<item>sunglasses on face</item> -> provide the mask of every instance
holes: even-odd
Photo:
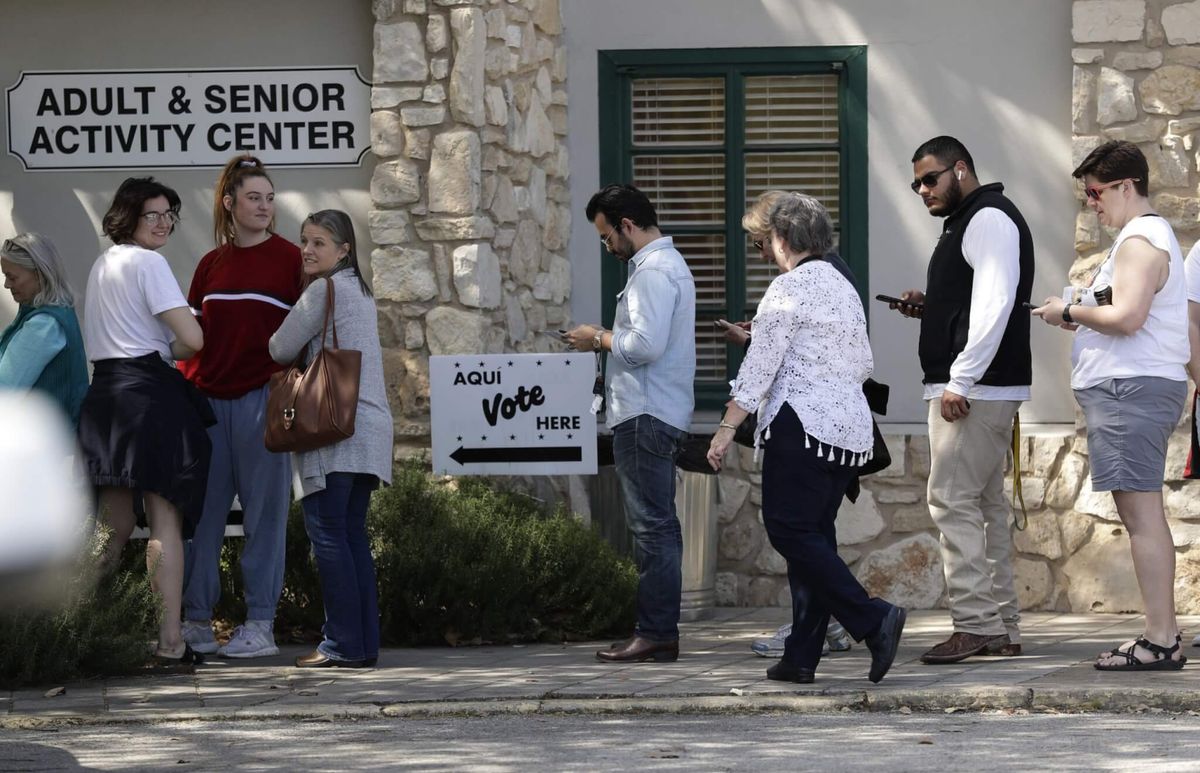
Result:
[[[1084,189],[1085,194],[1088,199],[1099,200],[1103,191],[1127,181],[1134,182],[1138,182],[1142,178],[1124,178],[1094,186],[1086,186]]]
[[[932,189],[936,186],[941,175],[953,169],[953,165],[936,172],[931,172],[914,179],[910,185],[913,192],[918,192],[923,185],[926,189]]]

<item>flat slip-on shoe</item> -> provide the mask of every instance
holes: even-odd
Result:
[[[878,683],[886,675],[895,659],[907,614],[904,608],[893,605],[884,618],[876,632],[866,638],[866,644],[871,654],[871,664],[868,677],[874,683]]]

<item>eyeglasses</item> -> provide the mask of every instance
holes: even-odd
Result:
[[[611,251],[610,243],[609,241],[614,233],[617,232],[617,226],[613,225],[610,229],[606,235],[601,236],[600,240],[603,246]]]
[[[953,165],[936,172],[931,172],[913,180],[910,186],[913,192],[919,192],[919,189],[923,186],[928,189],[934,188],[938,183],[940,176],[954,168]]]
[[[180,216],[172,210],[168,210],[161,212],[153,211],[142,213],[140,216],[147,224],[153,226],[158,224],[160,219],[168,225],[174,225],[180,221]]]
[[[764,240],[752,240],[752,246],[757,250],[761,252],[763,248],[764,244]]]
[[[1123,178],[1095,186],[1086,186],[1084,190],[1086,197],[1093,200],[1099,200],[1103,191],[1127,181],[1134,182],[1141,181],[1141,178]]]

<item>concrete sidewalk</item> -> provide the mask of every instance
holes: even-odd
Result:
[[[289,646],[276,658],[243,661],[211,659],[192,673],[130,677],[68,684],[62,694],[46,697],[51,685],[0,694],[0,727],[19,727],[60,722],[136,722],[193,719],[383,717],[525,713],[708,712],[879,710],[926,711],[998,709],[1075,711],[1200,710],[1200,649],[1184,647],[1195,663],[1176,673],[1100,673],[1091,666],[1095,655],[1139,634],[1144,626],[1141,616],[1032,613],[1023,617],[1024,655],[1017,658],[979,657],[946,667],[921,665],[919,655],[949,633],[946,611],[911,612],[895,666],[879,686],[865,679],[870,657],[864,645],[823,659],[814,685],[768,682],[763,671],[773,662],[751,654],[749,643],[787,621],[786,609],[720,608],[712,620],[684,625],[678,663],[615,665],[598,662],[592,653],[606,643],[385,650],[376,668],[367,670],[298,670],[289,663],[307,647]],[[1200,625],[1200,618],[1183,618],[1186,646]]]

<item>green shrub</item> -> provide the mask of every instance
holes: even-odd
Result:
[[[496,491],[479,479],[465,478],[446,484],[433,481],[424,469],[411,462],[397,467],[393,485],[375,494],[369,518],[378,577],[383,641],[396,644],[419,644],[537,640],[589,639],[628,631],[633,626],[637,576],[631,562],[618,557],[604,541],[560,508],[548,514],[527,497]]]
[[[582,639],[627,632],[633,627],[637,578],[635,568],[561,508],[549,513],[528,497],[494,490],[483,480],[467,478],[446,483],[436,480],[416,461],[396,467],[394,484],[375,493],[367,523],[376,563],[383,644],[396,645]],[[303,636],[318,632],[324,619],[319,580],[299,505],[293,505],[288,523],[285,583],[275,627]],[[235,623],[244,617],[239,562],[242,539],[226,540],[222,553],[222,599],[216,617]]]
[[[97,580],[107,534],[96,530],[70,575],[59,602],[52,606],[18,606],[0,611],[0,686],[10,689],[24,684],[58,682],[85,677],[113,675],[135,671],[146,664],[150,654],[147,646],[157,635],[159,601],[153,593],[144,568],[132,571],[120,570]]]

